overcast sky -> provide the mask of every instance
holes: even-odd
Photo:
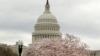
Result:
[[[91,49],[96,50],[100,50],[100,0],[50,0],[51,11],[53,15],[55,15],[59,23],[61,28],[61,32],[65,34],[65,33],[72,34],[76,36],[81,38],[81,40],[89,45]],[[46,0],[0,0],[0,43],[15,44],[15,42],[19,40],[23,40],[24,44],[27,45],[31,43],[32,39],[31,33],[33,32],[34,28],[34,26],[38,18],[42,13],[43,15],[44,9],[44,5],[45,7]]]

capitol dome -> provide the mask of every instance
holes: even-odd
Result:
[[[61,37],[60,28],[60,27],[55,16],[51,14],[50,10],[50,6],[48,0],[47,1],[45,8],[45,12],[38,18],[37,22],[34,27],[34,32],[32,34],[32,42],[40,41],[41,40],[45,38],[51,39],[52,37],[52,39],[55,38],[60,38]]]
[[[49,22],[53,23],[57,23],[56,17],[50,13],[44,13],[39,17],[38,22],[38,23]]]

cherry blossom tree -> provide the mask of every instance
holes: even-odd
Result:
[[[89,49],[88,47],[85,43],[81,42],[79,38],[72,35],[67,34],[64,39],[44,39],[43,41],[32,44],[27,48],[24,55],[27,56],[90,56]]]

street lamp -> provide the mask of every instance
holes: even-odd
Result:
[[[94,53],[94,56],[96,56],[96,50]]]
[[[23,47],[23,42],[19,40],[18,44],[18,48],[19,56],[21,56],[22,51]]]

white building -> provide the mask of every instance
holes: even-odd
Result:
[[[52,38],[61,38],[60,27],[55,16],[51,14],[53,13],[50,12],[50,8],[49,1],[47,0],[47,2],[45,6],[45,10],[43,14],[38,18],[37,22],[34,27],[35,29],[35,30],[32,34],[32,42],[40,41],[41,40],[45,38],[49,38],[47,39]]]

